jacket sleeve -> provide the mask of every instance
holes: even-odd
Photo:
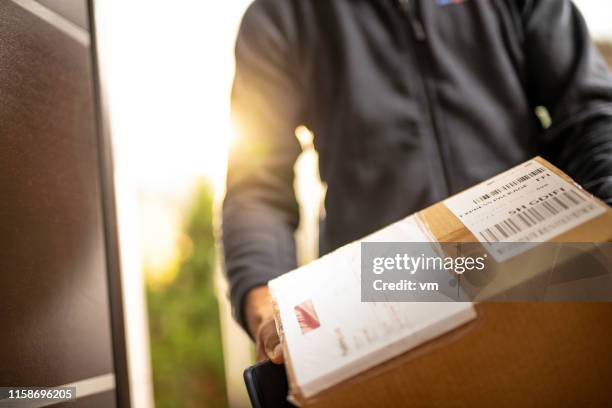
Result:
[[[570,0],[528,0],[523,3],[522,17],[524,32],[524,45],[527,69],[527,93],[533,106],[544,106],[549,111],[552,123],[542,137],[541,153],[565,171],[588,190],[608,203],[612,205],[612,76],[605,62],[593,44],[582,16]]]
[[[234,317],[246,329],[243,305],[244,297],[249,290],[295,267],[296,263],[294,233],[298,223],[299,212],[293,188],[294,173],[293,166],[302,149],[294,133],[301,116],[301,101],[298,83],[294,74],[292,50],[289,46],[289,32],[283,29],[283,10],[275,6],[281,2],[257,1],[250,6],[243,18],[235,47],[236,69],[232,91],[232,118],[238,134],[230,149],[226,185],[226,193],[222,208],[222,224],[221,229],[225,266],[230,288],[230,295]]]

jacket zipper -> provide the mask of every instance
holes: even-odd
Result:
[[[445,155],[441,143],[441,139],[438,124],[436,118],[435,107],[433,101],[434,97],[430,88],[428,81],[427,72],[430,68],[431,58],[426,44],[427,36],[423,23],[419,14],[415,8],[415,2],[420,0],[398,0],[401,9],[404,15],[409,21],[416,44],[417,52],[420,54],[418,59],[417,64],[423,84],[434,136],[444,183],[444,189],[447,196],[450,195],[451,190],[450,183],[450,177],[445,160]]]

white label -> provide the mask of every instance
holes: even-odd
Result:
[[[477,239],[485,245],[493,257],[499,262],[509,259],[535,246],[539,243],[547,241],[603,213],[605,209],[579,188],[563,179],[545,166],[535,160],[531,160],[443,201],[454,215],[458,217]],[[527,243],[519,246],[515,243]]]
[[[361,302],[361,271],[360,242],[353,242],[313,262],[268,282],[271,293],[277,304],[296,382],[306,398],[449,331],[476,317],[472,303],[437,302],[399,303]],[[370,242],[430,242],[413,215],[363,239]]]

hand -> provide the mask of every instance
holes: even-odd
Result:
[[[258,362],[268,358],[275,364],[282,364],[284,360],[282,349],[275,325],[271,300],[267,286],[260,286],[251,290],[247,295],[245,306],[245,313],[249,330],[256,342],[256,358]]]

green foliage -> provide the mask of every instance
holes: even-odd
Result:
[[[155,399],[157,408],[184,407],[227,407],[218,305],[216,299],[213,281],[214,259],[215,250],[213,234],[212,213],[212,188],[203,185],[195,194],[193,206],[187,218],[186,233],[191,243],[191,250],[180,262],[176,278],[168,284],[160,287],[147,285],[147,293]]]

